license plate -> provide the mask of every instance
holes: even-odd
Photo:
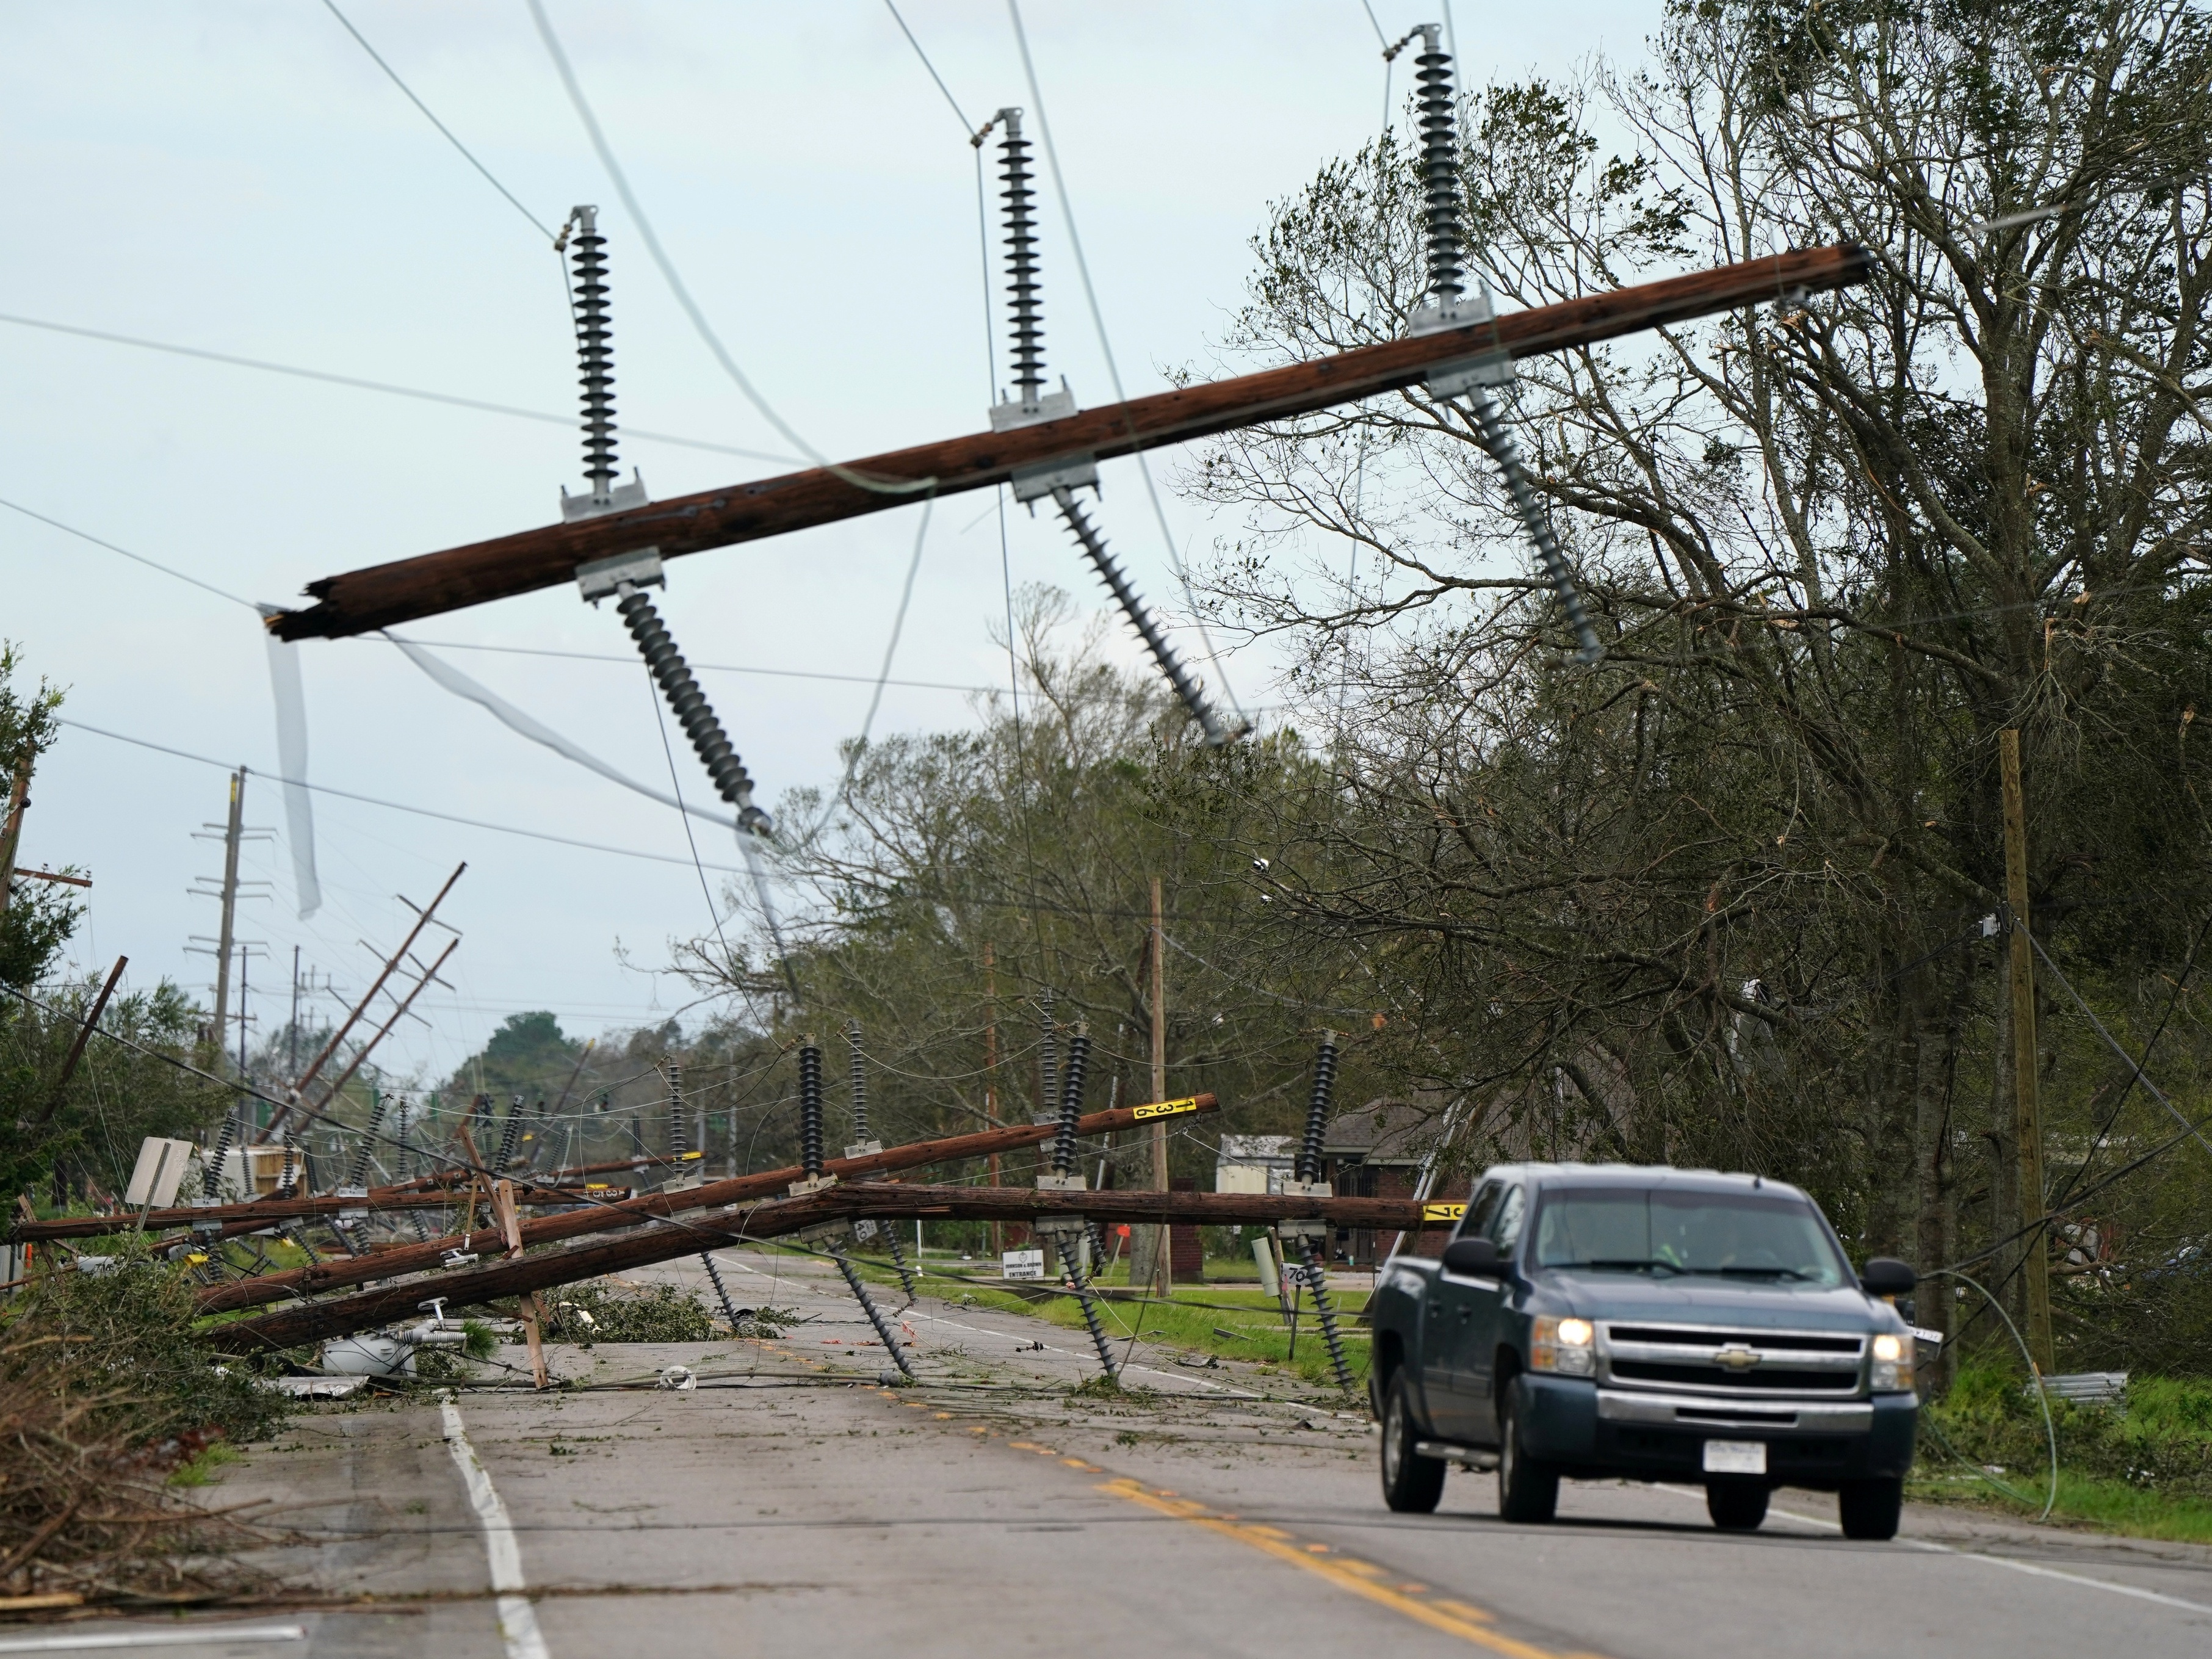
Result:
[[[1709,1474],[1762,1475],[1767,1472],[1766,1447],[1764,1442],[1706,1440],[1703,1449],[1703,1470]]]

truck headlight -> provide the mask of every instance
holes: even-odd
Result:
[[[1578,1317],[1541,1316],[1533,1321],[1530,1358],[1532,1370],[1579,1376],[1591,1375],[1594,1370],[1594,1328],[1589,1321]]]
[[[1875,1334],[1870,1344],[1872,1360],[1869,1385],[1874,1391],[1906,1391],[1915,1388],[1913,1339],[1910,1334],[1884,1332]]]

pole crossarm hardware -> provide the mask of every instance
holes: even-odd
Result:
[[[545,1243],[642,1224],[671,1214],[750,1201],[783,1193],[804,1171],[787,1168],[616,1201],[599,1203],[520,1224],[525,1245]],[[204,1287],[198,1303],[202,1312],[215,1312],[278,1301],[295,1296],[437,1267],[448,1253],[470,1248],[467,1235],[457,1235],[345,1261],[333,1261]],[[935,1163],[995,1155],[1042,1144],[1059,1133],[1056,1123],[1005,1128],[914,1143],[856,1157],[823,1161],[823,1172],[848,1182]],[[1088,1137],[1130,1127],[1143,1120],[1141,1109],[1120,1109],[1085,1115],[1078,1121],[1077,1133]],[[1175,1104],[1194,1114],[1217,1109],[1217,1097],[1206,1093]],[[416,1204],[449,1203],[442,1195],[408,1195]],[[198,1209],[181,1212],[186,1219],[205,1218],[219,1212]],[[19,1227],[82,1224],[21,1223]],[[335,1207],[335,1199],[310,1201]],[[558,1195],[573,1201],[573,1189]]]
[[[268,625],[283,640],[346,637],[569,582],[580,565],[653,547],[662,559],[791,532],[909,503],[912,495],[868,489],[847,480],[853,473],[900,485],[933,480],[937,496],[1011,483],[1015,475],[1086,457],[1105,459],[1305,414],[1413,386],[1443,366],[1499,353],[1518,356],[1565,350],[1754,304],[1856,284],[1870,277],[1875,260],[1864,248],[1845,244],[1776,255],[1388,341],[1243,376],[1198,384],[1007,430],[983,433],[679,497],[335,575],[308,584],[313,606],[274,613]]]
[[[649,1227],[603,1243],[449,1272],[213,1328],[204,1337],[228,1352],[298,1346],[414,1316],[430,1297],[459,1308],[698,1254],[702,1249],[785,1237],[831,1222],[854,1218],[1017,1220],[1072,1212],[1109,1223],[1241,1224],[1297,1218],[1378,1231],[1422,1226],[1425,1208],[1419,1200],[1110,1190],[1079,1194],[1007,1188],[907,1186],[842,1182],[812,1192]]]

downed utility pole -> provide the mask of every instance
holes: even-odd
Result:
[[[657,1221],[679,1212],[753,1202],[780,1194],[805,1176],[802,1168],[788,1167],[681,1189],[599,1203],[522,1223],[525,1245],[547,1243]],[[436,1267],[448,1256],[471,1249],[466,1233],[375,1253],[373,1260],[317,1264],[209,1287],[199,1298],[199,1311],[210,1313],[283,1300],[290,1297]],[[964,1159],[993,1157],[1041,1144],[1058,1133],[1056,1124],[1002,1128],[915,1143],[858,1158],[824,1161],[823,1171],[852,1183],[870,1176]],[[18,1223],[19,1237],[66,1237],[118,1230],[115,1219],[74,1218],[67,1222]],[[1095,1113],[1078,1121],[1078,1134],[1088,1137],[1127,1128],[1164,1109],[1147,1107]],[[272,1206],[179,1211],[176,1219],[238,1218],[270,1215]],[[1208,1093],[1165,1105],[1170,1115],[1208,1113],[1218,1109],[1217,1098]],[[313,1214],[336,1211],[340,1200],[316,1199],[291,1202],[316,1206]],[[442,1206],[442,1194],[409,1194],[407,1202]],[[63,1226],[76,1231],[32,1233],[30,1230]]]
[[[611,512],[321,579],[308,585],[313,606],[275,613],[268,625],[283,640],[344,637],[570,582],[580,566],[653,548],[662,560],[906,506],[926,481],[937,497],[1012,483],[1016,473],[1100,460],[1303,415],[1410,386],[1447,368],[1502,352],[1515,357],[1564,350],[1723,312],[1862,283],[1873,274],[1875,260],[1866,250],[1849,244],[1796,251],[1402,337],[1256,374],[1200,383],[1003,432],[984,433]]]
[[[276,1311],[207,1330],[203,1338],[228,1350],[295,1347],[414,1316],[429,1297],[461,1308],[691,1255],[702,1249],[786,1237],[842,1218],[1021,1220],[1059,1214],[1081,1214],[1108,1222],[1212,1225],[1271,1224],[1289,1218],[1377,1231],[1436,1224],[1453,1206],[1426,1205],[1409,1200],[1109,1190],[1077,1194],[1013,1188],[938,1187],[884,1183],[842,1183],[799,1196],[672,1220],[606,1242],[443,1273]]]

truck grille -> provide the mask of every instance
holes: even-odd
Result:
[[[1742,1398],[1797,1395],[1852,1396],[1862,1388],[1866,1337],[1837,1333],[1755,1331],[1721,1328],[1601,1324],[1599,1328],[1600,1376],[1618,1385],[1688,1390]]]

